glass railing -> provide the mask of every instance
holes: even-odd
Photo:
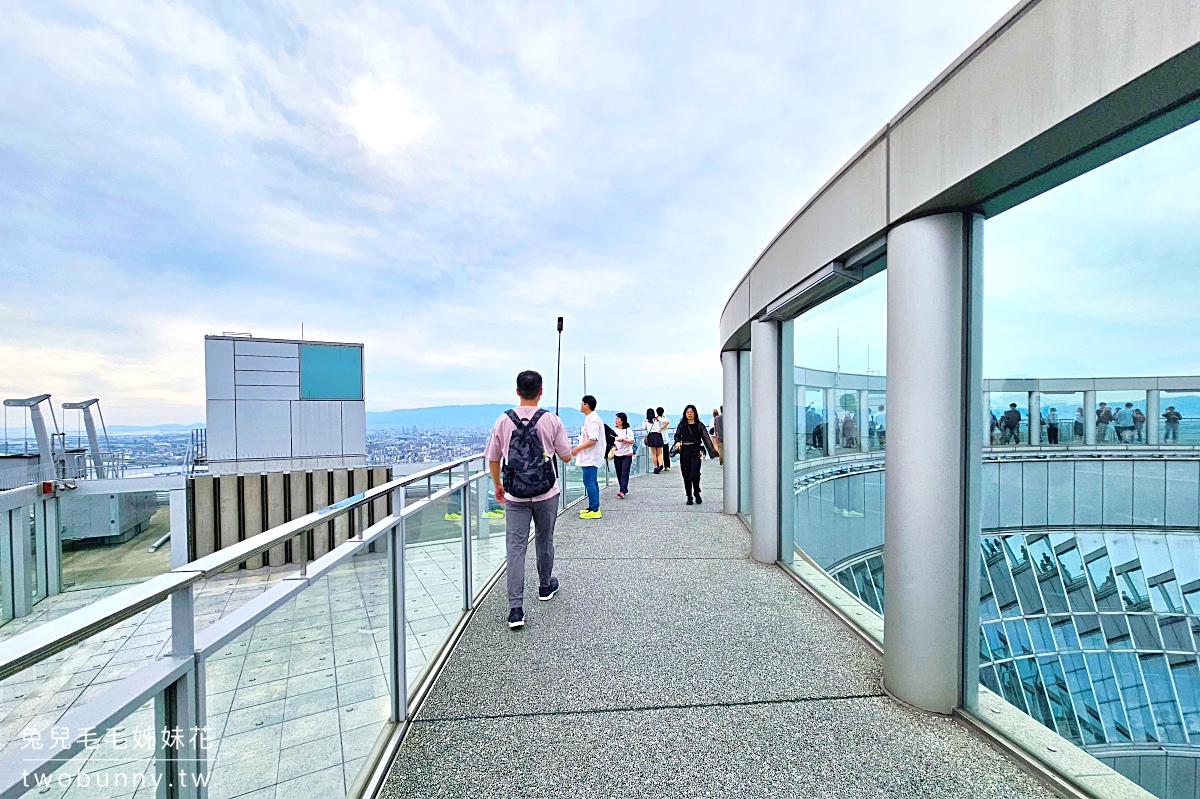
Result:
[[[377,768],[388,741],[412,715],[451,643],[505,563],[505,512],[496,501],[483,458],[477,455],[389,482],[241,541],[136,585],[70,606],[32,626],[0,628],[0,690],[5,700],[5,740],[0,741],[0,794],[15,796],[52,789],[89,795],[88,786],[130,786],[129,794],[160,779],[184,786],[181,795],[196,795],[195,782],[205,782],[213,799],[261,790],[304,795],[357,795],[368,781],[382,778]],[[273,550],[303,551],[310,534],[332,530],[346,534],[328,553],[285,569],[238,568]],[[583,497],[578,466],[560,464],[561,510]],[[368,507],[385,500],[388,508],[374,524],[366,524]],[[648,472],[645,449],[640,447],[632,473]],[[10,498],[19,517],[36,497]],[[604,468],[599,478],[603,486],[616,481],[612,468]]]

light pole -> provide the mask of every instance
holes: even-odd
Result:
[[[557,317],[558,346],[558,350],[556,370],[556,395],[555,416],[559,415],[560,386],[561,378],[561,341],[563,329],[563,316]]]

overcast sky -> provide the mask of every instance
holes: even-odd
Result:
[[[100,396],[110,423],[194,422],[203,419],[202,335],[227,331],[298,337],[365,342],[369,409],[507,400],[516,370],[539,367],[553,381],[555,315],[565,315],[563,396],[581,394],[581,360],[588,356],[588,387],[607,409],[718,403],[717,318],[728,292],[780,226],[872,134],[1008,9],[1008,0],[880,2],[558,3],[165,2],[133,0],[75,3],[8,1],[0,31],[0,149],[0,393],[7,397],[52,392],[56,402]],[[1057,287],[1038,285],[1042,304],[1062,295]]]

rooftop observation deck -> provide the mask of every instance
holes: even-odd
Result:
[[[955,720],[910,709],[881,691],[879,658],[780,568],[751,561],[749,535],[739,518],[721,514],[721,470],[710,463],[704,469],[705,504],[687,508],[676,472],[639,477],[626,501],[605,489],[602,520],[581,520],[569,513],[557,523],[555,572],[563,587],[551,602],[526,601],[527,625],[513,633],[501,622],[507,608],[502,584],[484,598],[410,728],[382,789],[385,797],[548,796],[599,797],[785,796],[974,797],[1052,796],[1050,792]],[[531,548],[528,587],[536,590]]]

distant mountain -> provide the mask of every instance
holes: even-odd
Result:
[[[149,432],[183,432],[195,429],[200,429],[205,427],[205,423],[194,423],[185,425],[172,423],[167,424],[149,425],[111,425],[107,426],[108,431],[118,433]]]
[[[366,412],[367,429],[391,429],[414,426],[423,429],[452,428],[464,429],[491,428],[498,416],[512,406],[499,404],[456,405],[394,410],[381,412]],[[561,409],[560,416],[567,427],[577,428],[582,424],[583,416],[575,407]],[[643,414],[626,411],[632,427],[639,428]],[[610,424],[615,411],[599,410],[606,423]],[[552,406],[546,410],[553,411]]]

